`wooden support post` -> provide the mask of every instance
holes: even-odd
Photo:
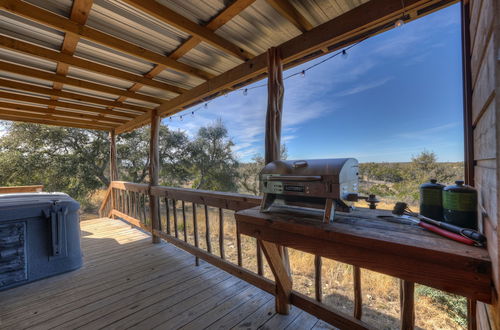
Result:
[[[116,134],[114,130],[113,129],[110,133],[110,185],[111,187],[113,181],[117,181],[118,179],[117,161],[116,140]],[[110,194],[111,202],[111,210],[114,210],[116,205],[116,193],[112,187],[111,188]],[[113,219],[116,216],[112,215]]]
[[[289,314],[290,306],[290,300],[292,289],[292,280],[285,263],[280,253],[278,245],[270,242],[260,240],[260,244],[275,278],[276,286],[276,312],[280,314]]]
[[[404,280],[400,280],[400,296],[401,318],[401,329],[406,330],[414,330],[414,321],[415,317],[414,312],[414,283]]]
[[[160,118],[156,110],[151,110],[151,115],[150,147],[150,152],[149,156],[150,160],[149,171],[149,192],[150,216],[152,229],[152,243],[160,243],[161,239],[155,232],[155,230],[160,230],[160,220],[158,216],[159,198],[151,194],[151,187],[159,185],[159,132]]]

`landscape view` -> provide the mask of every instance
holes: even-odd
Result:
[[[82,220],[96,218],[106,188],[109,183],[109,139],[107,133],[80,129],[55,127],[23,123],[3,123],[3,135],[0,139],[0,186],[43,184],[46,191],[60,191],[68,193],[82,204]],[[258,178],[263,162],[262,155],[255,155],[251,162],[239,162],[232,149],[233,145],[223,122],[219,120],[208,126],[200,128],[195,137],[191,138],[181,131],[172,131],[165,124],[160,127],[160,185],[237,192],[256,195],[260,194]],[[463,162],[440,162],[432,150],[423,150],[407,163],[360,163],[361,193],[374,193],[381,201],[379,208],[391,209],[396,201],[406,201],[414,211],[418,211],[418,186],[433,177],[445,184],[450,184],[463,176]],[[363,319],[381,328],[399,329],[399,279],[366,270],[362,270],[362,283],[364,310]],[[466,299],[423,286],[416,285],[416,325],[421,328],[453,329],[466,326]],[[117,142],[120,180],[142,183],[147,182],[149,129],[144,128],[120,136]],[[353,302],[352,266],[324,259],[323,268],[325,302],[352,314]],[[310,296],[314,296],[314,256],[290,249],[290,259],[295,289]],[[236,262],[234,217],[227,211],[225,226],[226,259]],[[244,266],[256,270],[256,261],[252,240],[246,236],[242,238]],[[192,233],[192,210],[188,204],[186,211],[187,217],[187,232]],[[212,221],[217,222],[217,209],[210,210]],[[199,234],[204,237],[206,228],[200,223]],[[282,146],[282,157],[287,158],[286,146]],[[265,275],[272,278],[271,270],[266,266]],[[180,222],[177,228],[182,235],[184,228]],[[194,236],[188,234],[187,240],[192,241]],[[198,209],[199,218],[203,217],[202,210]],[[215,254],[220,253],[214,245]],[[206,248],[202,240],[200,247]],[[216,233],[212,233],[216,242]]]

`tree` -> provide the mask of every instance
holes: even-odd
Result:
[[[0,139],[0,185],[22,185],[43,184],[48,191],[64,191],[84,203],[89,193],[101,187],[109,184],[108,176],[104,174],[108,170],[109,148],[108,136],[106,132],[23,123],[5,124],[6,132]]]
[[[237,186],[236,184],[238,163],[233,155],[232,148],[235,144],[228,137],[228,132],[221,119],[208,126],[200,128],[196,137],[190,146],[190,156],[189,160],[191,171],[193,178],[193,188],[200,189],[226,191],[235,191]]]

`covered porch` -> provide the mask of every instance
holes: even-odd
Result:
[[[362,268],[400,278],[400,328],[413,329],[415,325],[414,291],[416,282],[468,298],[468,329],[489,329],[498,327],[498,198],[496,110],[498,83],[495,45],[499,32],[492,14],[499,4],[493,0],[462,1],[463,38],[465,173],[466,182],[479,188],[481,229],[489,241],[487,249],[466,246],[392,225],[384,229],[366,217],[347,217],[337,224],[304,226],[299,219],[285,230],[282,219],[253,221],[261,197],[229,193],[159,186],[159,121],[231,92],[270,76],[268,115],[276,121],[267,127],[266,160],[278,159],[280,140],[279,96],[274,84],[283,78],[281,71],[343,48],[457,2],[445,0],[392,0],[346,1],[338,6],[288,0],[239,0],[208,3],[122,0],[110,1],[37,1],[0,0],[4,31],[0,37],[1,70],[6,73],[0,80],[0,119],[108,131],[111,146],[109,175],[111,183],[99,211],[101,218],[82,222],[84,268],[0,293],[0,328],[185,328],[306,329],[321,328],[368,329],[374,327],[363,318]],[[116,136],[150,124],[148,185],[119,181],[116,147]],[[352,265],[354,299],[352,315],[324,303],[322,270],[325,257]],[[283,246],[314,254],[314,298],[294,290]],[[246,263],[247,253],[255,255],[255,265]],[[229,221],[234,224],[229,239],[225,224]]]

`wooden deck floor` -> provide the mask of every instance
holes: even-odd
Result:
[[[96,219],[82,222],[82,244],[84,255],[84,266],[79,270],[42,280],[0,293],[0,329],[7,329],[99,329],[103,328],[110,329],[170,329],[183,328],[187,329],[220,328],[255,329],[316,329],[333,327],[294,307],[289,316],[275,314],[272,296],[202,261],[198,267],[194,266],[194,257],[166,243],[153,245],[148,235],[118,220]]]

